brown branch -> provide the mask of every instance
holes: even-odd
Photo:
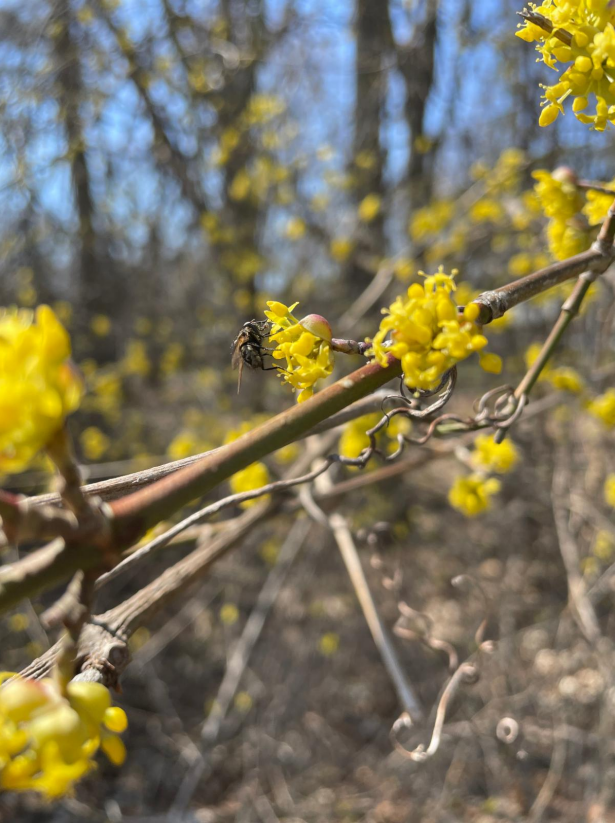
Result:
[[[110,504],[111,512],[111,534],[108,538],[100,537],[97,551],[94,535],[89,541],[77,540],[54,545],[53,554],[46,550],[40,550],[17,562],[0,568],[0,609],[7,609],[23,598],[46,589],[80,569],[90,569],[100,566],[105,548],[118,553],[134,544],[150,527],[167,518],[192,501],[205,495],[238,471],[293,441],[350,404],[369,394],[401,373],[401,364],[390,355],[386,369],[375,363],[368,364],[325,389],[303,404],[296,404],[235,441],[222,447],[196,463],[158,481],[152,485]]]

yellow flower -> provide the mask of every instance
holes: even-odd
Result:
[[[371,222],[377,217],[381,210],[381,197],[373,193],[368,195],[360,202],[358,209],[358,215],[360,220],[364,222]]]
[[[120,368],[125,375],[138,375],[144,377],[148,375],[151,369],[151,364],[148,356],[145,341],[133,339],[128,341],[125,354],[120,364]]]
[[[115,765],[123,763],[125,756],[124,746],[117,734],[123,732],[127,725],[126,715],[121,708],[111,706],[111,697],[106,687],[93,682],[70,682],[64,691],[55,678],[38,681],[16,679],[0,688],[0,790],[24,791],[33,789],[51,799],[71,792],[76,781],[95,767],[92,757],[100,747]]]
[[[585,385],[583,379],[576,370],[570,367],[559,367],[549,370],[545,375],[546,379],[551,383],[553,387],[559,390],[569,392],[573,394],[580,394],[584,391]]]
[[[564,221],[573,217],[580,211],[583,205],[583,198],[575,183],[572,173],[564,167],[560,167],[552,174],[546,170],[537,170],[532,173],[532,177],[537,181],[534,190],[540,202],[543,211],[546,217],[559,219]]]
[[[586,193],[586,203],[582,210],[588,219],[589,224],[592,226],[601,225],[606,217],[608,210],[613,204],[615,195],[611,195],[589,189]],[[603,184],[606,186],[615,187],[615,180]]]
[[[610,473],[607,477],[605,481],[604,488],[604,497],[606,502],[610,507],[615,508],[615,473]]]
[[[239,620],[239,611],[237,607],[234,603],[227,602],[221,607],[219,615],[221,620],[225,625],[230,626],[234,625]]]
[[[486,479],[479,475],[472,475],[467,477],[461,476],[456,479],[448,494],[448,500],[453,507],[468,517],[472,517],[491,508],[491,497],[500,490],[500,483],[497,479],[491,478]]]
[[[277,301],[267,301],[268,309],[264,313],[272,324],[270,340],[277,345],[271,356],[277,360],[286,359],[286,367],[280,374],[284,382],[292,386],[294,390],[300,390],[296,400],[300,403],[312,396],[315,384],[331,374],[334,363],[333,354],[330,347],[331,330],[327,321],[319,315],[309,315],[299,321],[292,315],[297,303],[289,307]]]
[[[492,222],[494,223],[500,220],[505,216],[505,212],[501,204],[496,200],[492,198],[482,198],[475,203],[470,210],[470,219],[476,223]]]
[[[338,262],[344,262],[349,257],[352,252],[354,244],[350,238],[339,237],[332,240],[330,244],[330,253],[333,259]]]
[[[326,657],[331,657],[339,650],[340,639],[337,633],[330,632],[323,635],[319,641],[318,647],[321,654]]]
[[[418,242],[424,240],[431,235],[437,234],[443,230],[450,221],[453,216],[454,210],[454,202],[450,200],[439,200],[431,203],[431,204],[416,211],[411,218],[408,231],[413,241]]]
[[[425,277],[424,284],[413,283],[407,290],[406,296],[399,296],[387,310],[373,341],[370,353],[381,365],[386,366],[390,354],[401,361],[406,385],[411,389],[433,390],[445,372],[475,352],[481,352],[487,344],[487,340],[475,322],[478,312],[477,304],[469,304],[461,317],[451,293],[455,291],[454,272],[452,276],[447,275],[441,270],[434,275]],[[502,361],[495,355],[482,356],[481,365],[489,372],[500,372]]]
[[[167,453],[172,460],[179,460],[199,452],[198,443],[196,436],[188,430],[184,429],[178,433],[168,446]]]
[[[107,451],[110,445],[110,440],[101,430],[94,426],[85,429],[80,436],[80,440],[84,456],[91,461],[96,461]]]
[[[236,494],[257,489],[269,483],[270,479],[269,473],[266,465],[261,462],[256,462],[235,473],[230,479],[230,486],[233,494]],[[255,498],[244,502],[239,505],[243,508],[248,508],[258,503],[263,500],[267,500],[270,496],[264,495],[259,498]]]
[[[62,426],[66,417],[78,407],[82,394],[82,384],[70,360],[70,341],[68,335],[49,306],[39,306],[35,313],[28,310],[0,309],[0,472],[13,472],[23,470]]]
[[[496,443],[493,436],[482,434],[475,439],[472,461],[478,468],[500,474],[504,474],[512,470],[518,461],[518,454],[515,446],[508,438],[499,444]]]
[[[285,228],[285,235],[288,239],[293,241],[298,240],[304,236],[306,232],[306,225],[304,220],[298,217],[289,218]]]
[[[97,314],[92,319],[90,327],[95,335],[99,337],[105,337],[111,332],[111,321],[108,316],[101,314]]]
[[[365,433],[370,429],[377,424],[381,416],[377,413],[362,416],[346,424],[339,440],[338,448],[341,455],[350,458],[358,458],[362,451],[370,445],[370,439]]]
[[[543,86],[544,92],[543,110],[538,123],[544,127],[553,123],[564,110],[563,104],[568,97],[572,102],[572,109],[577,119],[597,130],[604,130],[608,123],[615,121],[615,86],[612,81],[615,64],[615,11],[609,0],[563,0],[557,3],[552,0],[544,0],[540,5],[531,3],[531,9],[546,17],[552,26],[549,32],[526,20],[516,35],[527,42],[537,42],[536,48],[545,64],[557,71],[565,67],[557,82],[551,86]],[[557,35],[560,29],[564,31],[571,37],[570,43],[564,43]],[[590,97],[595,99],[594,115],[584,113],[590,104]]]
[[[615,427],[615,389],[611,388],[606,391],[603,395],[597,397],[588,404],[588,409],[590,413],[602,421],[609,428]]]

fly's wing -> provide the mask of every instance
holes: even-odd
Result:
[[[238,377],[237,394],[239,394],[240,390],[241,383],[244,364],[243,360],[240,356],[239,358],[238,369],[239,369],[238,373]]]
[[[246,334],[241,330],[233,344],[232,351],[232,367],[235,371],[243,362],[242,355],[242,346],[246,341]]]

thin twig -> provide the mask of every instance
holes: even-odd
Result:
[[[350,529],[344,517],[339,513],[326,514],[310,496],[308,488],[304,487],[302,491],[304,501],[309,500],[308,513],[320,523],[325,525],[332,531],[371,633],[388,673],[393,683],[402,707],[418,718],[423,718],[423,711],[418,698],[408,680],[401,664],[396,650],[390,639],[378,612],[363,570]],[[330,487],[325,474],[316,481],[317,492],[326,492]]]
[[[234,698],[251,655],[263,629],[268,615],[285,581],[290,569],[306,540],[311,526],[309,519],[296,520],[281,548],[275,565],[269,574],[240,636],[233,648],[228,659],[225,674],[219,688],[210,713],[201,730],[201,745],[198,756],[192,763],[182,781],[169,814],[171,820],[180,820],[208,766],[203,749],[212,747],[218,737],[222,725]]]

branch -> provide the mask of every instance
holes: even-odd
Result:
[[[482,293],[473,302],[479,305],[480,311],[477,323],[487,324],[505,314],[509,309],[585,272],[590,272],[594,278],[605,272],[615,258],[615,250],[612,245],[615,234],[615,209],[611,206],[597,239],[590,249],[564,261],[558,262],[497,289]]]
[[[345,519],[340,513],[335,512],[328,515],[317,505],[306,487],[302,491],[302,501],[309,515],[330,530],[333,534],[374,641],[393,684],[402,707],[411,712],[418,718],[423,718],[423,711],[414,690],[408,680],[401,664],[396,650],[379,615],[357,552],[351,532]],[[325,493],[329,487],[326,476],[321,476],[316,488]]]
[[[107,547],[117,553],[131,546],[150,528],[198,498],[202,497],[240,470],[302,436],[333,415],[401,374],[401,363],[390,356],[387,368],[371,362],[326,388],[304,403],[291,407],[245,435],[209,454],[199,461],[159,480],[150,486],[109,504],[111,511],[111,534],[105,542]],[[91,569],[101,566],[102,554],[90,541],[65,542],[60,545],[55,542],[53,553],[47,548],[38,551],[21,560],[0,569],[0,610],[8,609],[24,598],[47,589],[81,569]]]

